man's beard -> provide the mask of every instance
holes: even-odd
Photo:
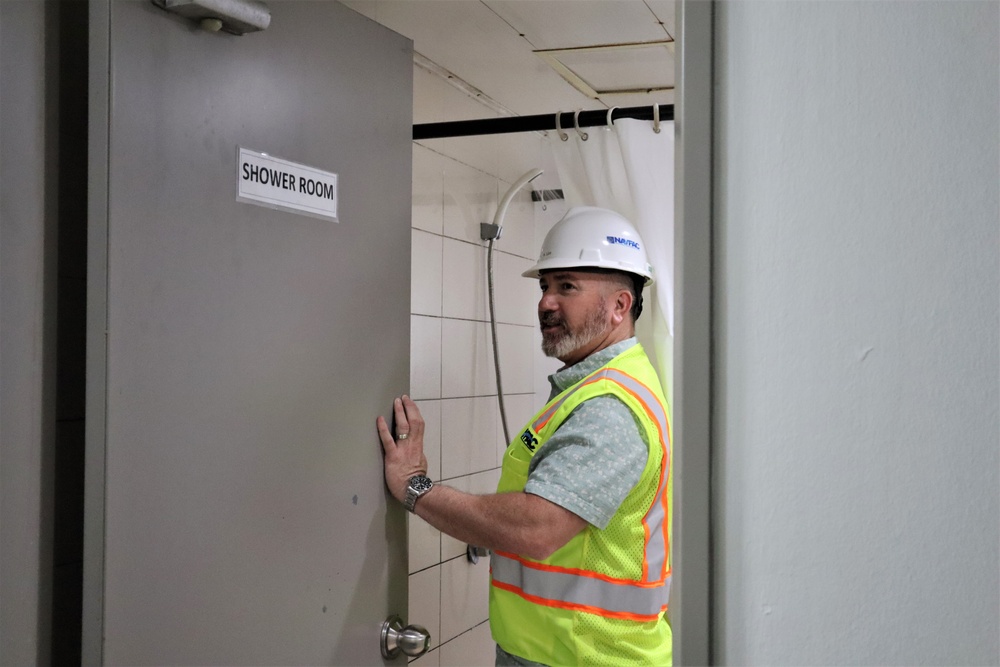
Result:
[[[549,333],[543,332],[542,349],[546,356],[562,359],[606,333],[609,327],[609,319],[607,315],[607,308],[604,303],[592,310],[581,328],[575,331],[568,330],[564,321],[553,313],[544,313],[539,318],[541,326],[559,325],[559,329]]]

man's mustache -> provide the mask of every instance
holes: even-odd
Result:
[[[539,322],[542,327],[559,326],[563,325],[563,321],[560,316],[553,312],[547,312],[539,315]]]

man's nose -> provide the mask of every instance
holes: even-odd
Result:
[[[549,291],[543,291],[538,304],[538,311],[542,312],[555,311],[557,303],[555,298]]]

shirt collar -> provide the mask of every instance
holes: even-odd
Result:
[[[633,336],[592,354],[574,365],[556,372],[548,377],[551,386],[554,394],[563,391],[581,380],[585,377],[603,366],[623,352],[637,344],[637,339]]]

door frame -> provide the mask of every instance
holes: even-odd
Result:
[[[84,516],[82,640],[81,653],[82,665],[103,665],[105,513],[105,454],[106,450],[108,277],[107,255],[108,243],[109,182],[110,54],[110,0],[91,0],[89,10],[89,44],[88,191],[87,214],[88,223],[87,298],[86,393]],[[94,332],[105,332],[99,338]]]
[[[676,5],[675,106],[675,297],[676,309],[674,370],[673,441],[680,444],[674,448],[675,501],[673,511],[675,580],[672,585],[671,618],[674,634],[673,664],[709,665],[712,658],[712,542],[711,433],[712,404],[711,381],[712,341],[712,217],[713,27],[714,5],[713,0],[678,0]]]

